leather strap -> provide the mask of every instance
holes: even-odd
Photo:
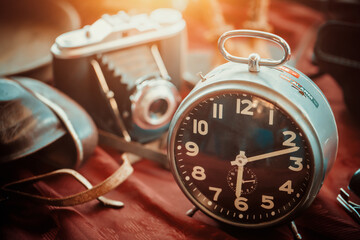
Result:
[[[102,196],[122,183],[134,171],[125,154],[122,154],[123,164],[110,176],[102,182],[93,187],[91,183],[77,171],[70,169],[61,169],[48,173],[40,175],[9,183],[1,187],[0,192],[0,196],[5,200],[17,199],[28,200],[44,204],[55,206],[72,206],[88,202],[96,198],[103,204],[110,207],[119,208],[125,206],[122,202],[106,198]],[[33,183],[55,175],[62,175],[67,174],[72,176],[88,189],[87,190],[68,196],[60,198],[51,198],[28,193],[13,189],[13,187],[24,183]]]
[[[34,91],[15,79],[7,78],[9,80],[17,82],[20,85],[40,101],[46,105],[50,110],[54,112],[58,118],[63,124],[69,134],[73,140],[76,151],[77,152],[76,161],[74,168],[78,168],[83,161],[84,159],[84,153],[83,144],[72,123],[69,118],[67,113],[57,104],[53,101],[51,101],[51,99],[44,96],[38,92]]]
[[[34,92],[32,93],[41,101],[51,109],[58,117],[64,125],[74,142],[76,148],[77,154],[77,158],[75,166],[75,168],[78,168],[82,162],[84,157],[83,145],[75,129],[64,110],[58,105],[49,99],[38,93]]]

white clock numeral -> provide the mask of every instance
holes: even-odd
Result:
[[[280,189],[278,190],[286,192],[289,194],[290,194],[295,191],[292,189],[292,182],[293,181],[289,180],[287,181],[282,185],[278,188]]]
[[[217,201],[220,194],[222,190],[221,188],[213,187],[209,187],[210,192],[211,191],[215,191],[215,193],[213,199],[215,201]]]
[[[213,103],[213,118],[217,118],[222,119],[223,117],[223,104],[221,104]]]
[[[274,206],[274,201],[273,203],[274,197],[272,196],[262,195],[262,202],[261,207],[263,207],[265,209],[272,209]]]
[[[234,206],[240,211],[244,211],[248,210],[248,206],[246,202],[249,201],[245,198],[243,197],[240,197],[236,198],[234,202]]]
[[[241,100],[242,99],[237,99],[236,106],[236,113],[239,114],[248,115],[252,116],[254,112],[250,111],[253,105],[253,102],[252,101],[247,99]],[[241,109],[241,104],[243,104],[247,105],[242,111]]]
[[[269,111],[269,125],[273,125],[274,115],[274,111],[275,110],[271,109]]]
[[[291,166],[287,167],[291,170],[294,171],[301,171],[303,169],[303,165],[302,163],[303,159],[299,157],[295,157],[291,156],[290,159],[291,161],[295,161],[295,167]]]
[[[199,152],[199,148],[197,144],[193,142],[189,141],[190,142],[186,142],[185,147],[187,151],[186,154],[189,156],[196,156]]]
[[[195,134],[199,133],[201,135],[206,135],[208,132],[208,123],[204,120],[200,120],[198,121],[197,119],[193,119],[193,133]]]
[[[285,146],[290,146],[292,147],[297,145],[293,142],[295,140],[296,136],[296,134],[294,132],[290,131],[284,131],[283,134],[284,136],[289,135],[290,137],[284,141],[282,145]]]
[[[191,174],[194,179],[201,181],[206,179],[205,170],[203,167],[199,166],[194,166],[193,169],[192,174]]]
[[[240,110],[241,105],[240,107],[241,103],[241,100],[239,99],[237,99],[236,106],[236,112],[238,115],[241,111]]]

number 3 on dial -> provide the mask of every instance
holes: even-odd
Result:
[[[295,157],[291,156],[290,159],[292,161],[294,161],[294,165],[296,166],[289,166],[288,168],[293,171],[301,171],[303,169],[303,165],[302,163],[303,159],[299,157]]]

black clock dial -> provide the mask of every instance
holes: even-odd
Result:
[[[175,137],[173,145],[174,159],[174,171],[183,190],[193,201],[198,203],[206,213],[224,221],[241,225],[258,225],[267,224],[285,218],[303,199],[306,195],[313,175],[314,161],[309,148],[309,144],[301,129],[285,112],[270,102],[251,94],[235,92],[228,92],[206,97],[192,105],[181,117],[180,122],[174,130]]]

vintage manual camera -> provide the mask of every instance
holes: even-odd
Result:
[[[181,99],[178,90],[183,70],[186,41],[185,23],[180,12],[172,9],[158,9],[149,14],[129,15],[122,11],[115,15],[105,15],[90,26],[60,35],[52,47],[54,79],[56,87],[63,91],[82,105],[93,118],[99,128],[123,137],[127,142],[134,141],[141,143],[152,141],[162,135],[167,129],[170,121]]]

